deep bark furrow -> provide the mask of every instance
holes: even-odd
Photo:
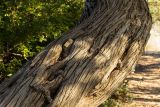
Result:
[[[29,87],[29,86],[31,83],[33,79],[34,78],[27,78],[23,83],[19,85],[17,89],[13,91],[12,96],[10,96],[12,100],[11,100],[9,104],[11,105],[13,105],[12,102],[14,103],[17,101],[13,101],[17,99],[18,101],[18,96],[21,96],[23,94],[24,96],[28,94],[26,93],[30,91],[29,90],[28,88],[27,91],[25,87]],[[11,107],[9,105],[7,106]],[[22,91],[23,93],[20,92]],[[16,97],[17,97],[17,98],[16,99]],[[21,100],[22,100],[22,99],[21,98]]]
[[[10,93],[5,97],[6,98],[2,100],[6,103],[2,103],[1,102],[0,107],[5,107],[7,101],[7,105],[11,103],[8,103],[12,100],[17,100],[15,99],[11,99],[14,98],[17,94],[18,96],[18,92],[21,88],[22,86],[21,84],[20,86],[14,87],[11,89],[13,90],[9,89]],[[27,81],[23,81],[22,85],[24,83],[26,83],[25,86],[27,86],[27,83],[29,80],[30,82],[29,77]],[[4,92],[4,94],[5,94],[5,93]]]

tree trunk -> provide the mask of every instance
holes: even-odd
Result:
[[[142,53],[149,37],[149,33],[151,28],[152,23],[151,18],[146,0],[86,0],[86,6],[84,10],[83,14],[77,26],[67,33],[60,38],[56,40],[51,43],[40,53],[31,61],[29,62],[11,78],[0,85],[0,107],[69,107],[95,107],[99,105],[105,101],[115,90],[123,81],[127,75],[131,71],[132,67],[137,61]]]

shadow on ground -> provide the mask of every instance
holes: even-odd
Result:
[[[160,107],[160,53],[145,53],[140,59],[135,69],[135,70],[134,74],[133,72],[128,76],[127,80],[129,80],[128,84],[129,90],[131,94],[133,97],[133,102],[124,107]]]

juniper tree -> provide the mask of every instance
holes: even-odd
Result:
[[[145,0],[86,0],[86,4],[84,10],[80,19],[76,26],[72,29],[64,34],[60,38],[53,41],[31,61],[30,61],[20,70],[12,77],[0,85],[0,107],[47,107],[45,106],[54,107],[95,107],[99,105],[105,101],[123,81],[130,71],[141,55],[148,40],[152,22],[147,3]]]

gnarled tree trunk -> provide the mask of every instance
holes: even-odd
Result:
[[[99,105],[105,101],[122,82],[127,75],[131,70],[132,65],[136,63],[140,56],[143,51],[149,36],[150,31],[152,22],[151,23],[151,18],[147,4],[145,0],[86,0],[86,6],[84,10],[83,14],[77,26],[67,33],[60,38],[56,40],[51,43],[40,53],[31,61],[29,62],[11,78],[0,85],[0,107],[47,107],[45,106],[54,107],[95,107]]]

